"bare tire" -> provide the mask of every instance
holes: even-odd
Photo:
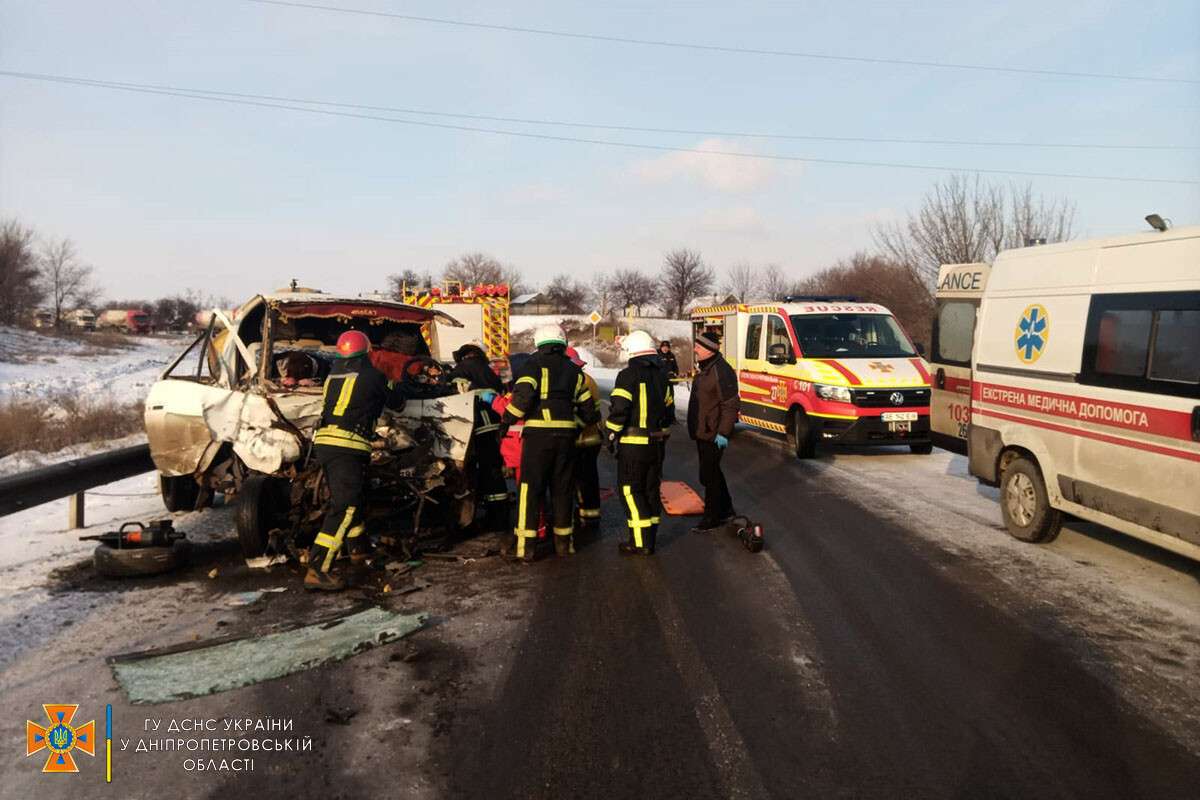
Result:
[[[1009,463],[1001,476],[1000,499],[1002,514],[1008,532],[1016,539],[1031,543],[1046,543],[1057,537],[1061,529],[1063,518],[1062,512],[1051,507],[1041,470],[1035,462],[1025,457],[1018,457]]]
[[[933,443],[925,443],[923,444],[911,444],[910,449],[913,454],[924,455],[928,455],[932,453],[933,447]]]
[[[260,475],[253,475],[244,481],[238,493],[235,514],[235,522],[242,551],[245,558],[256,558],[264,555],[268,547],[270,530],[281,526],[281,517],[286,508],[280,481]]]
[[[104,544],[97,546],[93,555],[93,562],[97,573],[110,577],[133,577],[157,575],[175,569],[187,562],[190,549],[186,540],[181,540],[168,547],[161,546],[126,548],[114,548]]]
[[[191,475],[178,476],[169,476],[159,473],[159,480],[160,493],[165,507],[169,512],[188,511],[195,509],[200,487]]]
[[[789,417],[788,430],[788,441],[798,459],[813,459],[816,455],[816,432],[804,411],[800,409],[794,409]]]

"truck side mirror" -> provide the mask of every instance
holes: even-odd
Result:
[[[915,349],[918,355],[924,357],[926,353],[925,347],[922,343],[918,342],[915,345]]]
[[[775,365],[790,364],[794,364],[796,360],[789,345],[782,343],[776,343],[769,346],[767,359],[769,363]]]

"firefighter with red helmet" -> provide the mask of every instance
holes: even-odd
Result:
[[[628,360],[627,366],[618,373],[610,399],[610,411],[606,424],[609,446],[615,449],[618,463],[618,490],[627,516],[628,540],[618,545],[622,554],[653,555],[661,512],[660,492],[665,441],[675,420],[674,397],[667,375],[657,358],[655,343],[645,331],[633,331],[622,340],[621,350]]]
[[[330,506],[310,551],[304,583],[305,589],[337,591],[345,587],[345,580],[330,571],[339,552],[345,545],[354,554],[364,554],[367,543],[364,535],[365,485],[377,420],[385,406],[399,407],[404,402],[393,392],[392,383],[369,361],[370,341],[362,331],[352,330],[342,333],[337,342],[336,362],[324,384],[322,416],[313,439],[313,454],[322,467],[330,494]]]

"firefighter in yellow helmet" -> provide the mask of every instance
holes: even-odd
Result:
[[[503,424],[508,425],[523,421],[520,483],[517,488],[517,516],[511,554],[522,560],[532,560],[539,516],[545,496],[549,492],[555,552],[563,557],[574,553],[573,530],[574,460],[575,443],[580,427],[599,420],[599,415],[581,370],[565,355],[566,337],[556,324],[535,329],[536,352],[520,368],[515,378],[512,401],[504,411]]]
[[[598,531],[601,513],[598,467],[598,459],[603,440],[599,429],[599,415],[595,423],[582,426],[575,444],[575,476],[578,523],[579,528],[593,534]],[[591,393],[596,411],[598,416],[601,406],[598,386],[590,373],[583,371],[586,388]],[[574,347],[568,347],[565,352],[572,362],[582,370],[586,364]]]
[[[625,554],[653,555],[661,512],[660,491],[664,442],[675,419],[673,392],[665,371],[657,359],[655,341],[644,331],[633,331],[622,340],[621,348],[629,363],[617,376],[610,398],[609,418],[605,421],[610,448],[615,448],[618,465],[618,493],[627,516],[628,540],[619,544],[619,551]]]

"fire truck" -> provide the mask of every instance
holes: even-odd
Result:
[[[465,287],[459,281],[447,281],[439,286],[416,287],[402,286],[401,302],[444,312],[462,324],[462,328],[439,328],[436,346],[432,344],[432,338],[428,324],[422,327],[423,337],[437,350],[432,353],[435,358],[445,362],[451,361],[453,352],[467,342],[476,341],[481,343],[493,368],[503,376],[508,369],[510,297],[509,286],[501,284],[483,284]]]
[[[871,445],[908,445],[914,453],[929,454],[932,448],[929,433],[930,376],[920,352],[886,307],[846,297],[787,297],[784,302],[761,305],[727,305],[693,309],[691,316],[694,333],[709,332],[719,335],[723,355],[738,374],[742,423],[785,435],[799,458],[813,458],[820,443]]]

